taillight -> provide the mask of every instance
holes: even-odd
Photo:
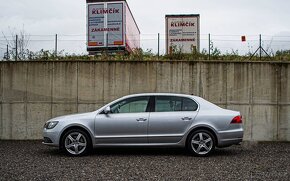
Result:
[[[231,122],[231,124],[241,124],[242,122],[242,116],[237,116],[233,118]]]

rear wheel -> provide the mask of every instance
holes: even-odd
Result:
[[[90,151],[91,147],[91,143],[89,137],[89,135],[85,132],[79,129],[72,129],[65,133],[65,134],[62,139],[62,142],[61,142],[63,150],[69,155],[72,156],[82,156],[86,154]]]
[[[187,147],[188,149],[193,155],[198,156],[207,156],[213,152],[215,148],[216,142],[215,144],[215,139],[212,133],[206,130],[195,130],[190,136],[187,143]]]

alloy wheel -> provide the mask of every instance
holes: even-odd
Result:
[[[213,139],[208,133],[204,132],[198,132],[192,137],[191,142],[191,147],[194,152],[199,155],[205,155],[209,153],[212,150],[213,146]]]
[[[78,132],[72,132],[67,135],[65,139],[65,144],[64,144],[66,151],[73,155],[79,155],[83,153],[86,149],[87,145],[87,141],[85,136],[82,133]]]

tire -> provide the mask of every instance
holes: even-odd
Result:
[[[67,155],[72,156],[81,156],[85,155],[91,150],[92,144],[90,138],[88,134],[82,130],[78,129],[72,129],[68,131],[67,131],[62,138],[61,145],[62,150],[64,150]]]
[[[216,144],[215,138],[211,132],[206,130],[197,130],[190,134],[188,141],[187,139],[187,148],[191,154],[195,156],[204,157],[209,155],[214,151]]]

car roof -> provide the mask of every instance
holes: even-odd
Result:
[[[220,107],[206,100],[201,97],[187,94],[173,93],[140,93],[138,94],[133,94],[122,97],[121,99],[126,98],[142,96],[173,96],[186,97],[190,98],[194,100],[198,103],[200,108],[205,109],[221,109]]]
[[[127,98],[131,97],[142,96],[176,96],[187,97],[196,98],[200,98],[200,97],[192,95],[187,94],[173,93],[140,93],[136,94],[133,94],[122,97],[124,98],[128,97]]]

